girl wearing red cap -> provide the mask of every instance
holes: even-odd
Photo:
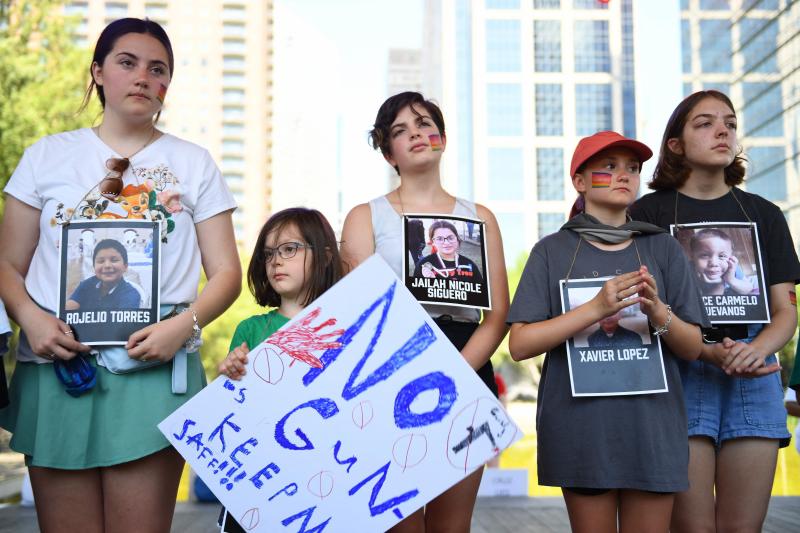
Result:
[[[729,97],[717,91],[709,90],[691,94],[677,106],[667,124],[662,140],[660,156],[650,188],[656,190],[637,201],[631,211],[634,217],[666,228],[672,225],[719,222],[754,223],[759,240],[771,319],[769,324],[719,324],[703,331],[705,343],[699,360],[682,364],[682,373],[689,427],[690,467],[690,489],[677,496],[671,531],[760,531],[766,515],[776,465],[778,448],[789,443],[778,362],[774,354],[790,340],[797,325],[797,312],[793,298],[796,284],[800,278],[800,267],[785,218],[778,207],[761,197],[738,189],[746,173],[737,138],[737,118]]]
[[[690,267],[676,241],[655,225],[627,221],[627,209],[637,196],[641,163],[653,155],[648,146],[613,132],[601,132],[581,140],[572,158],[571,171],[573,184],[579,195],[574,215],[561,230],[537,242],[530,255],[509,312],[511,356],[516,360],[528,359],[546,352],[537,403],[538,475],[540,484],[562,487],[573,531],[599,532],[632,531],[667,531],[675,493],[688,487],[688,463],[686,423],[677,358],[696,359],[702,346],[699,325],[704,319]],[[595,323],[637,304],[650,323],[648,342],[660,335],[663,370],[657,373],[666,383],[666,392],[607,395],[573,395],[567,347]],[[561,280],[608,278],[594,297],[566,312],[562,312]],[[613,373],[622,360],[590,366],[589,374]]]

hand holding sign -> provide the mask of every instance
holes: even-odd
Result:
[[[218,378],[158,426],[239,523],[256,531],[384,531],[431,500],[519,438],[520,432],[480,379],[383,261],[373,255],[247,355],[249,371],[238,381]]]
[[[242,342],[240,346],[235,347],[219,365],[218,368],[219,373],[225,375],[230,378],[235,380],[239,380],[246,374],[246,370],[245,366],[248,362],[248,357],[249,349],[246,342]]]

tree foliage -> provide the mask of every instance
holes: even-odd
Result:
[[[203,343],[201,350],[201,357],[209,381],[218,376],[217,365],[227,356],[230,342],[236,327],[240,322],[254,315],[265,313],[269,310],[258,305],[247,288],[246,271],[249,258],[243,259],[243,269],[244,275],[242,292],[232,306],[213,322],[204,328],[202,333]],[[205,284],[205,277],[202,278],[200,291]]]
[[[88,77],[89,53],[74,43],[71,34],[76,21],[63,15],[63,0],[0,0],[0,182],[2,188],[16,167],[25,148],[43,136],[88,125],[97,111],[77,114]]]

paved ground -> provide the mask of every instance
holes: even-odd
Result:
[[[520,498],[500,497],[498,498],[479,498],[472,524],[472,533],[522,533],[526,532],[547,533],[569,532],[569,527],[566,512],[563,502],[560,498]],[[219,509],[217,505],[188,503],[181,503],[177,506],[172,533],[216,533],[220,530],[214,525]],[[763,533],[783,533],[800,530],[800,497],[773,497]],[[10,505],[0,509],[0,533],[37,533],[38,529],[34,509]]]

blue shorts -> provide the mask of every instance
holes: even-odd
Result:
[[[706,436],[711,438],[718,448],[726,440],[745,437],[756,437],[780,440],[780,447],[788,446],[791,437],[786,424],[787,413],[783,401],[783,390],[779,372],[757,378],[739,378],[729,376],[716,366],[699,361],[679,361],[687,414],[689,436]],[[768,365],[778,361],[774,354],[765,359]],[[749,337],[741,342],[750,342],[755,337]]]

